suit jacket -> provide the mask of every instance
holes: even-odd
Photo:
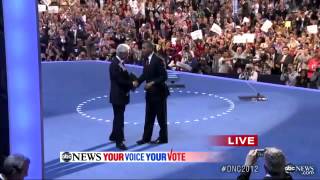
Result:
[[[277,61],[279,58],[279,56],[282,56],[278,53],[275,53],[273,58],[273,54],[269,54],[271,60],[275,63],[277,63]],[[280,60],[281,60],[281,59],[280,58]]]
[[[283,64],[283,68],[287,68],[288,64],[293,63],[294,58],[290,55],[287,55],[284,60]],[[276,60],[275,64],[276,64],[280,65],[278,66],[281,67],[281,61],[283,57],[283,55],[280,55]]]
[[[113,58],[109,68],[111,86],[110,91],[110,103],[118,105],[125,105],[129,103],[130,101],[130,97],[129,93],[131,88],[133,88],[133,86],[132,81],[128,72],[117,57]]]
[[[79,31],[77,29],[76,31],[76,35],[73,30],[69,30],[67,34],[68,38],[69,36],[70,42],[72,45],[76,45],[77,43],[77,39],[79,35]]]
[[[302,20],[303,19],[299,18],[295,20],[296,30],[297,31],[302,31],[304,27],[307,27],[309,23],[309,20],[310,19],[306,18],[302,21]]]
[[[271,71],[272,74],[281,74],[281,72],[280,68],[275,67],[275,66],[278,62],[279,61],[282,59],[278,60],[281,55],[277,53],[275,53],[274,56],[274,58],[272,54],[269,54],[270,58],[272,61],[274,65],[274,66]]]
[[[167,74],[164,60],[163,60],[155,54],[153,54],[151,58],[150,64],[148,63],[148,59],[145,60],[145,62],[142,75],[138,78],[139,84],[140,84],[145,81],[148,83],[154,80],[154,84],[150,89],[146,90],[146,99],[149,100],[155,101],[167,98],[168,94],[169,96],[169,91],[167,86],[165,82],[167,79]]]

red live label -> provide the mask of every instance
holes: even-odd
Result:
[[[216,135],[218,136],[213,136],[210,140],[212,145],[221,146],[258,146],[258,136],[256,135]]]

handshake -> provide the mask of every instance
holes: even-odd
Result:
[[[133,87],[132,91],[134,91],[139,85],[138,79],[136,75],[132,73],[130,73],[130,77],[133,85]],[[152,81],[148,83],[147,82],[144,89],[147,90],[151,88],[153,86],[154,82]]]
[[[143,88],[146,90],[150,89],[153,85],[154,84],[153,80],[152,82],[146,83],[145,87]],[[133,90],[137,88],[139,86],[139,82],[137,80],[133,80],[135,81],[132,81],[133,85]]]
[[[132,84],[133,86],[132,91],[134,91],[139,85],[138,79],[136,75],[132,73],[130,73],[129,77],[130,75],[130,78],[131,82],[132,80]]]

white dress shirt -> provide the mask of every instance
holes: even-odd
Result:
[[[0,180],[6,180],[5,176],[2,174],[0,174]]]
[[[124,65],[124,61],[118,56],[115,57],[120,61],[119,65],[123,71],[126,71],[126,69]]]
[[[154,53],[153,51],[148,57],[148,64],[152,63],[151,62],[152,57]]]
[[[283,64],[287,56],[288,55],[283,55],[283,56],[280,62],[281,63],[280,70],[281,68],[281,72],[283,72],[283,68],[284,64]]]

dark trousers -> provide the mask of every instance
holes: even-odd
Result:
[[[124,118],[125,106],[127,105],[118,105],[112,104],[113,110],[114,115],[113,124],[112,132],[110,136],[110,139],[114,139],[116,142],[117,143],[122,143],[120,142],[124,141]]]
[[[145,141],[150,141],[151,139],[155,120],[156,116],[160,127],[159,138],[162,141],[168,141],[167,119],[167,104],[166,99],[163,99],[159,101],[154,101],[146,100],[145,121],[143,137],[144,142]]]

